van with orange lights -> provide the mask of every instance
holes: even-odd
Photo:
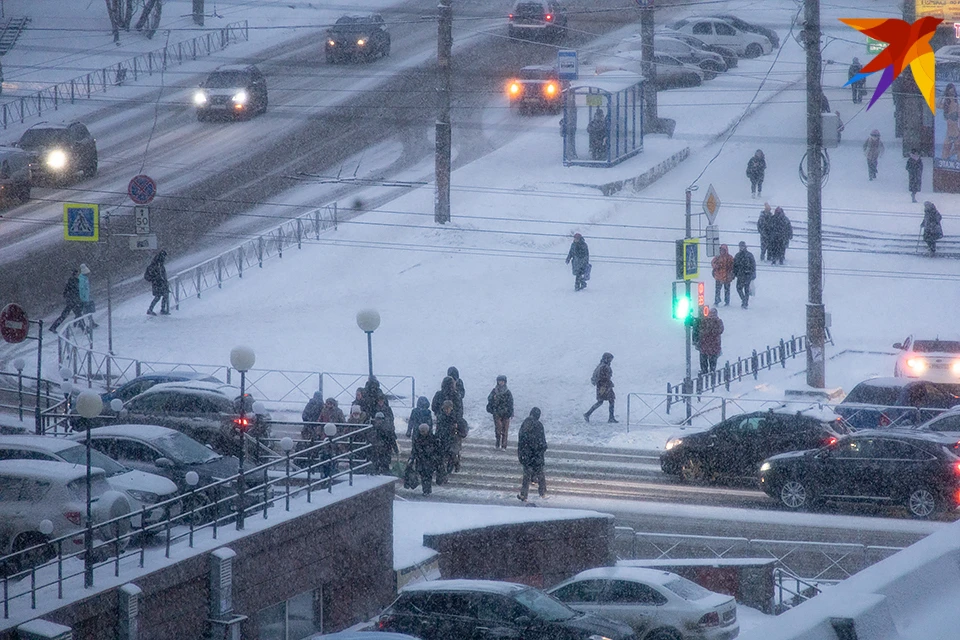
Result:
[[[506,91],[511,107],[516,106],[521,115],[542,112],[557,114],[562,110],[562,94],[563,86],[559,78],[556,67],[549,65],[533,65],[524,67],[520,70],[516,77],[508,81]]]

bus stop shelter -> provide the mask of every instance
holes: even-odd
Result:
[[[643,147],[643,101],[644,79],[639,74],[618,70],[612,70],[571,82],[564,92],[563,117],[561,122],[563,142],[563,165],[568,166],[586,166],[607,167],[612,166],[640,152]]]

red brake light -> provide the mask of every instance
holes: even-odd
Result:
[[[832,446],[836,444],[838,440],[836,437],[831,436],[827,438],[825,442],[825,446]]]
[[[545,19],[547,22],[552,21],[553,17],[552,14],[546,14]]]
[[[891,425],[891,420],[885,413],[881,413],[878,422],[878,427],[885,427]]]
[[[250,421],[246,418],[237,418],[232,421],[241,432],[246,432],[250,426]]]
[[[960,462],[957,462],[955,466],[955,474],[956,472],[959,476],[960,474]]]
[[[81,512],[77,511],[73,511],[69,512],[66,512],[63,514],[66,519],[73,524],[77,526],[81,526],[82,517]]]
[[[511,13],[512,14],[508,14],[508,19],[512,21],[514,19],[514,15]]]
[[[960,490],[958,490],[955,495],[955,502],[958,504],[960,504]]]
[[[698,622],[698,626],[705,627],[720,626],[720,617],[718,612],[714,611],[706,614],[701,617]]]

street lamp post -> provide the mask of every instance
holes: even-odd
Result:
[[[363,309],[357,313],[356,318],[357,324],[360,329],[366,333],[367,337],[368,354],[369,376],[373,378],[372,341],[372,334],[380,326],[380,315],[378,311],[374,309]]]
[[[244,529],[245,501],[245,478],[244,474],[246,417],[245,410],[245,373],[255,365],[255,354],[252,348],[245,346],[235,346],[230,353],[230,361],[233,368],[240,372],[241,376],[240,414],[238,428],[240,435],[239,467],[238,482],[237,529],[240,530]]]
[[[26,365],[24,358],[16,358],[13,363],[18,375],[18,407],[19,421],[23,422],[23,371]]]
[[[99,394],[92,390],[85,390],[79,394],[76,402],[77,410],[80,415],[81,426],[86,432],[86,525],[84,533],[84,583],[86,588],[93,587],[93,540],[92,505],[91,494],[92,490],[91,463],[91,437],[89,420],[100,415],[103,408],[103,403]]]

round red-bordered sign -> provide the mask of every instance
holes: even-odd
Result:
[[[27,314],[23,308],[19,304],[11,303],[5,306],[0,313],[0,335],[6,342],[15,344],[24,341],[27,336],[29,325]]]
[[[140,174],[131,179],[128,185],[128,195],[135,204],[142,205],[150,203],[156,195],[157,191],[157,184],[153,179],[144,174]]]

